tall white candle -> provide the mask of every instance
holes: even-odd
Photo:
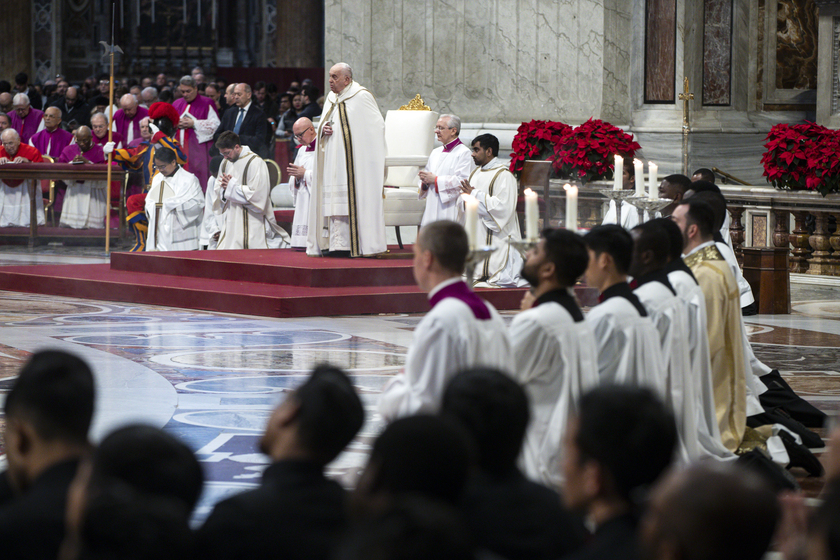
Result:
[[[469,247],[471,250],[476,248],[476,244],[478,215],[478,201],[473,195],[465,195],[465,229],[468,237]]]
[[[566,229],[570,231],[577,232],[578,226],[578,187],[567,184],[564,187],[566,194]]]
[[[525,201],[526,237],[528,241],[533,241],[538,239],[538,216],[539,212],[538,203],[538,195],[530,189],[525,189],[524,193]]]
[[[659,197],[658,192],[658,167],[656,163],[649,162],[649,198],[652,200],[658,200]]]
[[[624,161],[622,156],[618,154],[615,155],[614,174],[614,185],[613,190],[619,191],[623,189],[623,169]]]
[[[644,196],[645,192],[644,178],[643,173],[643,162],[637,159],[634,159],[635,177],[635,191],[637,196]]]

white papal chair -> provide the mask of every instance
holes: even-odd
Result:
[[[387,174],[384,192],[384,205],[385,225],[395,227],[398,244],[402,249],[402,241],[399,227],[404,226],[419,227],[425,208],[426,201],[419,199],[418,171],[425,166],[434,147],[434,128],[439,115],[426,106],[418,94],[408,105],[404,105],[398,110],[388,110],[385,119],[385,136],[388,155],[386,159]]]

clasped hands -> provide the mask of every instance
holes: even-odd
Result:
[[[0,159],[0,165],[11,163],[29,163],[29,160],[23,157],[19,156],[18,156],[11,160],[5,157],[1,158]]]

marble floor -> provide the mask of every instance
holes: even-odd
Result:
[[[386,380],[403,366],[412,331],[421,317],[414,315],[393,315],[292,319],[270,319],[38,295],[0,292],[0,401],[11,385],[18,369],[32,351],[49,347],[68,350],[88,360],[94,368],[99,393],[93,432],[95,440],[124,422],[150,422],[180,437],[194,449],[204,466],[208,484],[195,517],[204,518],[217,500],[257,483],[267,459],[257,452],[257,442],[271,409],[319,362],[331,362],[349,371],[368,410],[367,421],[357,439],[329,468],[330,474],[352,485],[383,422],[374,411],[377,396]],[[793,314],[758,316],[746,319],[756,354],[767,364],[779,369],[795,390],[829,413],[840,409],[840,288],[793,284]],[[101,250],[40,248],[36,253],[1,248],[0,266],[51,263],[77,264],[106,262]]]

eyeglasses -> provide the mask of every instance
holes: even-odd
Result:
[[[435,126],[434,130],[437,131],[438,131],[446,130],[451,129],[455,127],[447,127]]]
[[[298,139],[302,139],[305,134],[311,129],[314,127],[310,126],[301,133],[299,134],[294,134],[294,137]]]

